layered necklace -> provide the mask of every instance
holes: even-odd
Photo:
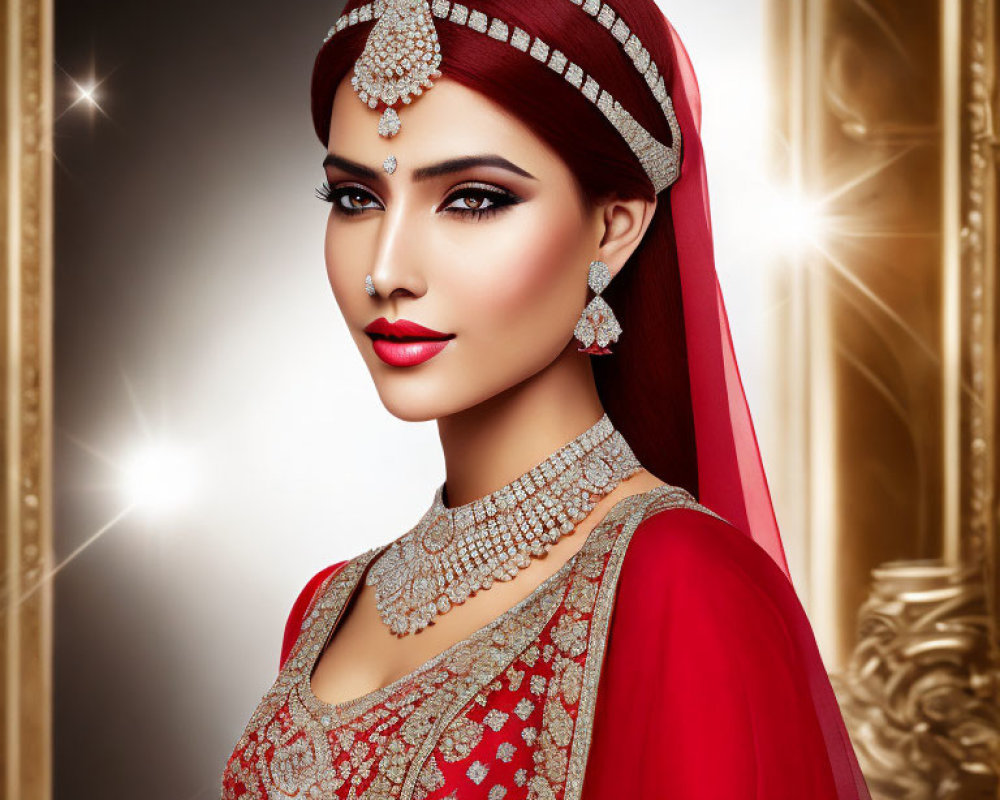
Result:
[[[515,480],[488,495],[452,509],[444,506],[444,483],[437,488],[431,506],[415,527],[393,542],[369,568],[366,584],[374,587],[379,615],[397,637],[420,631],[433,620],[480,589],[488,589],[495,580],[510,580],[575,527],[607,493],[643,467],[605,412],[598,422]]]

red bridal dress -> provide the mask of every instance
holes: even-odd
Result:
[[[868,797],[809,625],[792,585],[768,552],[678,487],[663,486],[619,500],[562,567],[501,616],[390,685],[350,701],[327,705],[310,691],[311,673],[382,546],[322,570],[302,590],[288,620],[278,676],[251,718],[223,773],[223,800],[301,798],[477,800],[659,798],[682,800],[818,800]]]

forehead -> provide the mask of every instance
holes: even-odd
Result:
[[[442,77],[409,104],[398,103],[395,107],[401,122],[400,132],[390,138],[381,137],[376,131],[382,110],[371,109],[355,94],[348,75],[339,85],[332,105],[329,149],[359,160],[380,162],[389,150],[401,160],[405,158],[411,163],[424,163],[460,153],[501,152],[509,158],[516,157],[526,166],[529,161],[539,169],[543,161],[554,156],[545,143],[518,119],[487,97],[447,77]]]

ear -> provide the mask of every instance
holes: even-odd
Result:
[[[624,199],[616,198],[603,203],[595,210],[596,220],[600,237],[599,249],[594,258],[607,264],[612,277],[616,276],[640,244],[651,221],[657,206],[657,198],[651,201],[638,198]]]

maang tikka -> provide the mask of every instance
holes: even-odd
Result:
[[[680,177],[681,153],[681,130],[666,83],[651,54],[609,3],[598,0],[546,0],[570,3],[602,27],[614,38],[652,93],[670,129],[671,138],[669,146],[655,138],[597,80],[555,45],[501,19],[452,0],[372,0],[343,13],[328,31],[324,44],[342,30],[375,20],[360,56],[355,63],[351,83],[359,98],[374,110],[381,102],[386,106],[378,122],[378,133],[388,139],[400,131],[400,118],[393,107],[400,101],[407,105],[440,77],[441,49],[434,19],[461,26],[512,47],[564,78],[600,111],[628,144],[658,193],[670,186]]]
[[[433,86],[433,79],[440,77],[441,49],[429,6],[425,0],[396,0],[384,3],[383,11],[372,28],[363,51],[355,63],[351,84],[361,100],[374,110],[380,101],[386,106],[378,123],[378,134],[389,139],[400,130],[401,122],[393,106],[399,102],[408,104],[426,88]]]
[[[595,259],[590,265],[588,276],[588,285],[596,295],[583,310],[574,330],[575,337],[584,345],[577,351],[597,355],[606,355],[612,352],[607,345],[618,340],[622,329],[610,307],[600,294],[610,284],[611,276],[607,263]]]

